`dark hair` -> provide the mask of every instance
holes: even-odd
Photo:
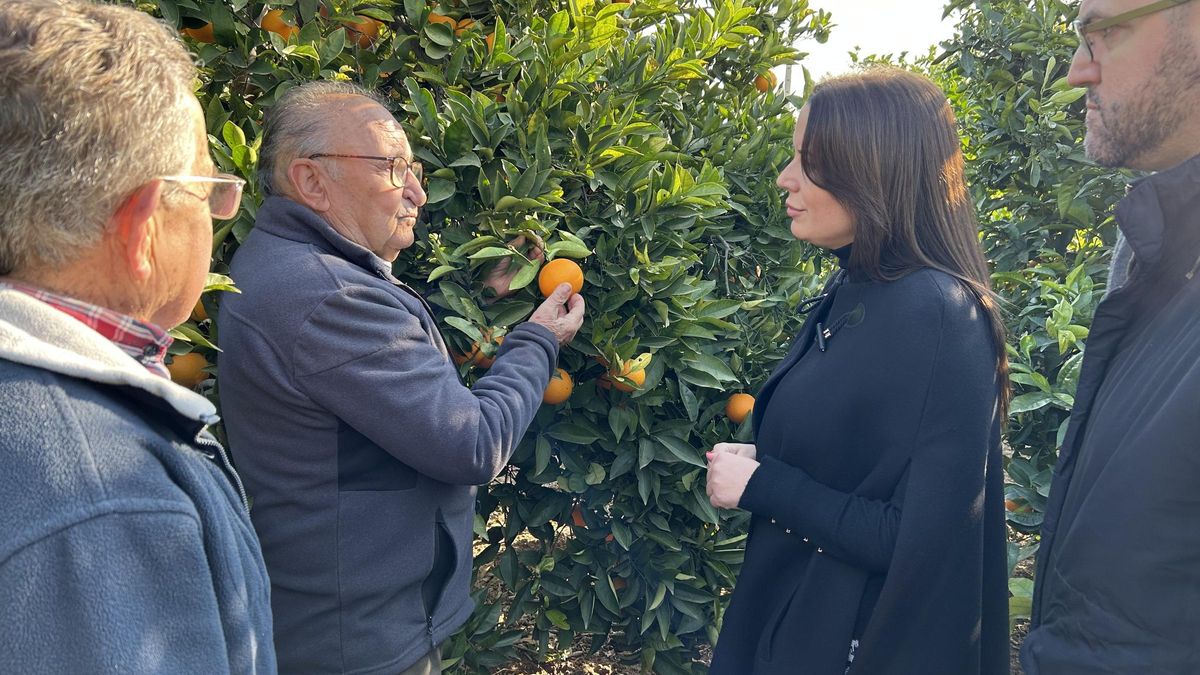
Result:
[[[808,101],[809,115],[800,156],[803,169],[812,183],[827,191],[849,212],[854,222],[854,240],[849,259],[850,273],[878,281],[893,281],[921,268],[934,268],[954,277],[972,292],[988,316],[993,334],[1002,420],[1006,420],[1010,394],[1004,325],[978,236],[978,225],[965,181],[962,150],[954,116],[944,93],[927,78],[895,68],[879,67],[827,80],[815,87]]]

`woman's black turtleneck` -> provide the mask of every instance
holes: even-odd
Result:
[[[715,651],[711,672],[717,675],[792,673],[843,675],[850,640],[861,639],[851,673],[990,675],[1008,672],[1006,535],[1004,519],[995,355],[987,314],[964,284],[944,273],[925,268],[888,283],[872,282],[843,271],[825,301],[812,311],[791,352],[763,387],[755,409],[754,426],[759,462],[739,505],[753,514],[745,561]],[[834,251],[844,269],[848,266],[850,246]],[[817,323],[825,333],[824,352],[817,345]]]

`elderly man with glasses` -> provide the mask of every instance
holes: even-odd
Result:
[[[1069,428],[1060,451],[1038,554],[1031,630],[1022,649],[1022,665],[1028,675],[1077,675],[1100,673],[1175,675],[1200,673],[1200,359],[1200,157],[1200,3],[1186,1],[1083,0],[1076,28],[1082,38],[1068,76],[1073,85],[1088,88],[1085,151],[1099,164],[1157,173],[1138,180],[1115,211],[1121,235],[1114,258],[1107,296],[1098,307],[1088,340]]]
[[[241,485],[224,449],[206,429],[218,419],[210,401],[171,382],[163,362],[170,339],[165,330],[185,320],[199,297],[208,270],[213,218],[230,218],[239,208],[242,180],[214,173],[200,105],[192,93],[197,70],[172,29],[133,9],[66,0],[6,0],[0,4],[0,329],[0,621],[0,673],[274,673],[268,579]]]
[[[489,372],[470,388],[463,385],[427,301],[392,275],[392,262],[414,242],[419,209],[425,202],[421,171],[403,130],[379,99],[356,85],[317,81],[290,90],[267,112],[259,179],[269,196],[257,213],[256,225],[233,258],[231,273],[243,292],[225,299],[219,312],[221,395],[231,447],[245,478],[271,579],[276,641],[281,673],[440,673],[439,645],[469,618],[475,490],[501,472],[539,407],[562,344],[571,340],[583,321],[584,300],[565,283],[506,337]],[[500,269],[489,276],[487,284],[504,295],[515,272]]]

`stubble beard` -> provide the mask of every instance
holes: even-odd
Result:
[[[1088,92],[1088,100],[1098,107],[1089,113],[1098,115],[1100,124],[1087,132],[1084,145],[1086,155],[1098,164],[1108,167],[1153,168],[1154,158],[1191,115],[1200,115],[1200,59],[1194,39],[1176,22],[1163,49],[1163,56],[1150,78],[1125,97],[1125,101],[1107,102],[1092,91]]]

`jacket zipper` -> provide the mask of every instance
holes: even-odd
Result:
[[[220,466],[236,489],[247,513],[249,513],[249,505],[246,493],[240,479],[228,458],[223,446],[215,440],[204,437],[204,432],[209,427],[206,423],[196,435],[195,442],[199,445],[215,449],[210,458],[214,455],[220,458]]]

